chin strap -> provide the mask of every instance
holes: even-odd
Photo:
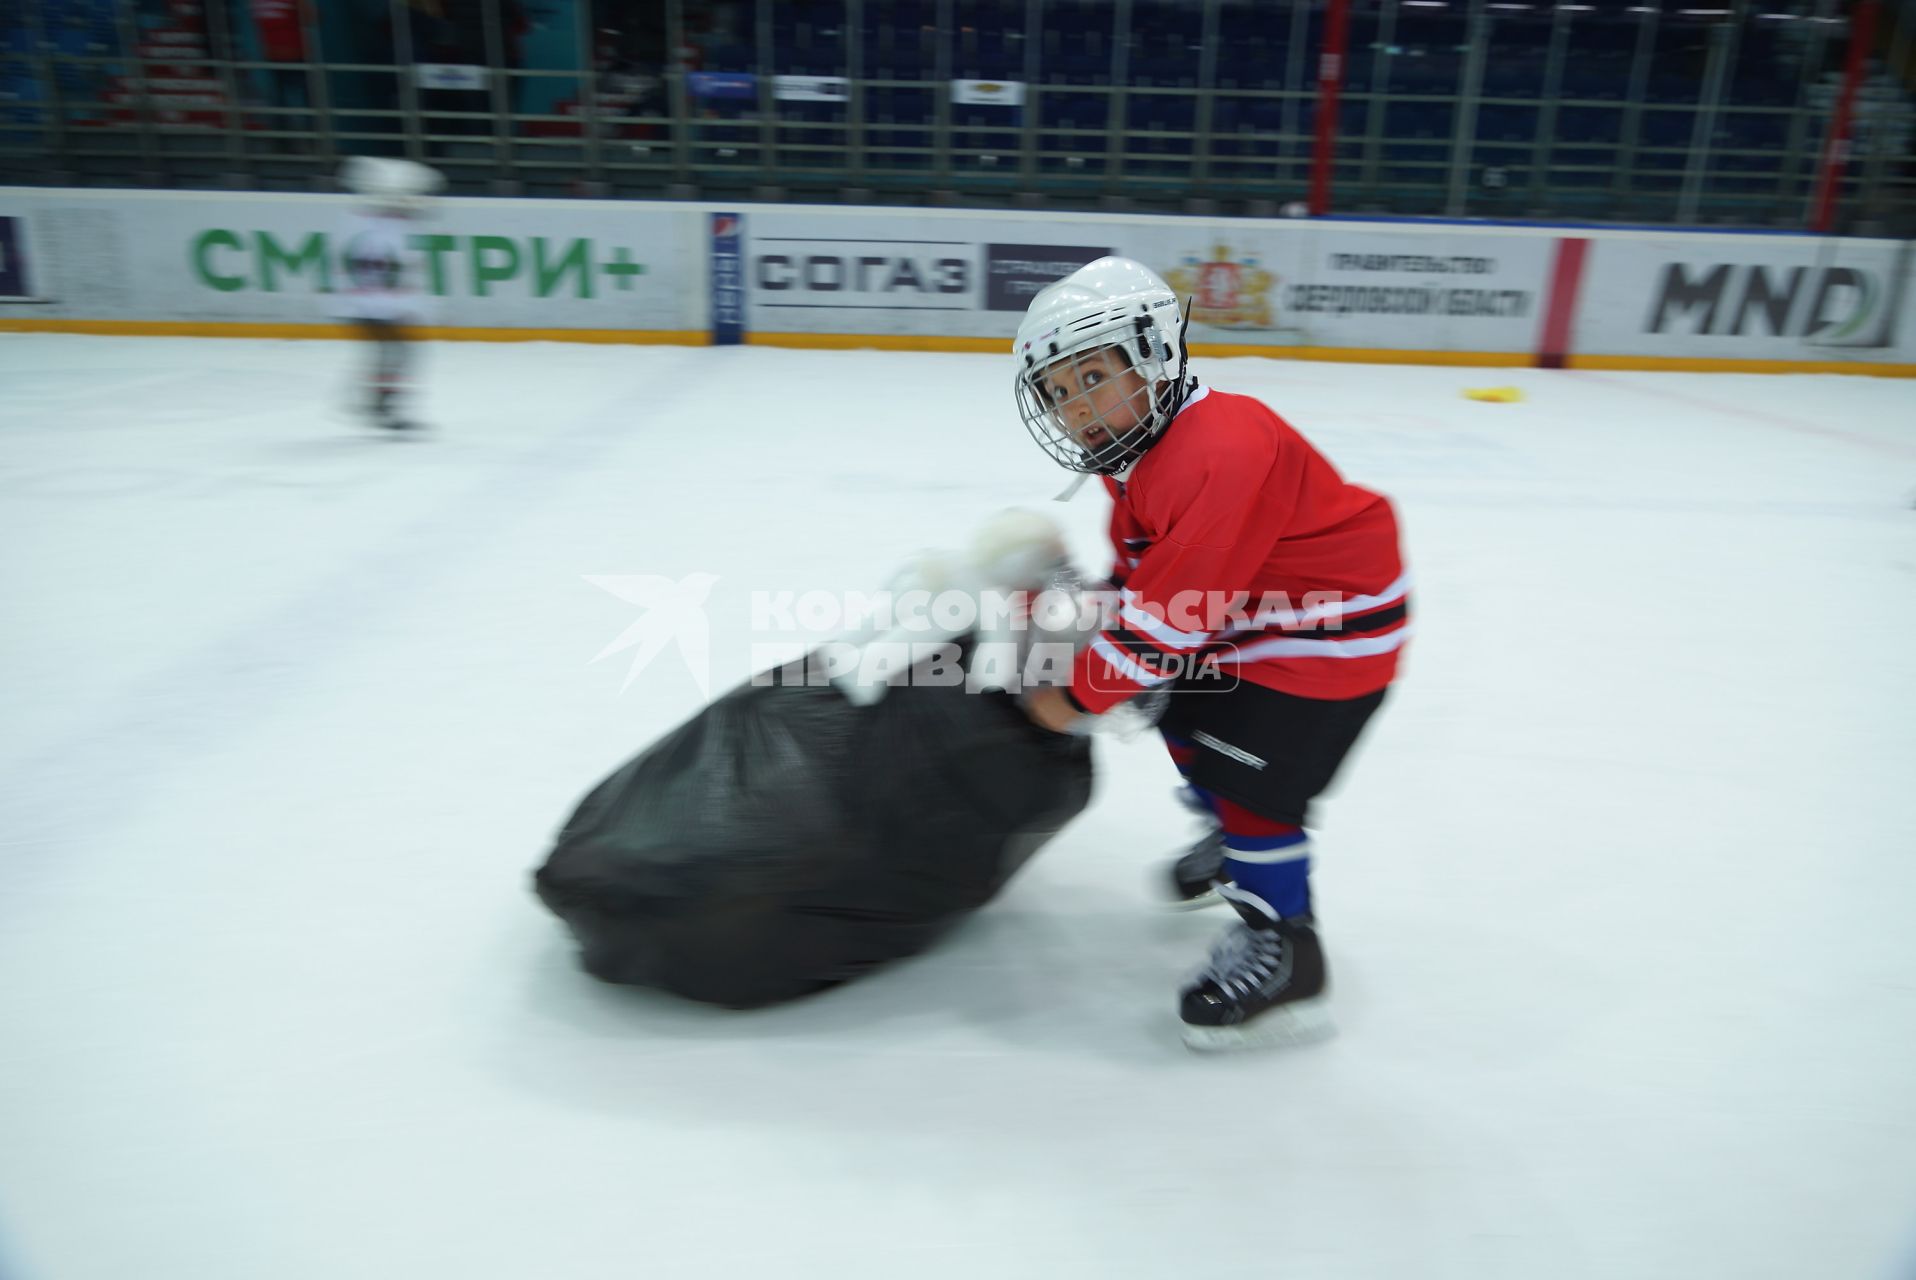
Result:
[[[1060,503],[1067,503],[1071,501],[1091,477],[1089,472],[1078,472],[1064,489],[1055,496],[1053,500]]]
[[[1164,427],[1168,427],[1170,418],[1174,416],[1189,392],[1191,383],[1187,376],[1189,353],[1188,332],[1194,296],[1186,299],[1182,307],[1179,335],[1180,363],[1175,376],[1171,381],[1171,388],[1160,411],[1164,414]]]

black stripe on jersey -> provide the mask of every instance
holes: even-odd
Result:
[[[1117,648],[1131,655],[1152,658],[1160,657],[1171,651],[1142,635],[1120,625],[1114,625],[1103,632]]]
[[[1393,605],[1354,617],[1323,619],[1304,627],[1272,627],[1266,634],[1309,636],[1318,635],[1358,635],[1384,631],[1403,621],[1408,616],[1407,601],[1401,601]]]

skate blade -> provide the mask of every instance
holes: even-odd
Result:
[[[1173,911],[1193,911],[1215,906],[1221,904],[1224,900],[1214,888],[1199,895],[1188,898],[1175,898],[1167,897],[1163,899],[1165,907]]]
[[[1220,1027],[1184,1025],[1184,1042],[1191,1050],[1202,1052],[1226,1052],[1249,1049],[1295,1047],[1320,1041],[1335,1035],[1336,1027],[1330,1015],[1328,999],[1318,997],[1269,1010],[1245,1024]]]

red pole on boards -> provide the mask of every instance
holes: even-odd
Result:
[[[1833,221],[1842,176],[1848,165],[1855,98],[1863,76],[1865,58],[1873,36],[1878,0],[1862,0],[1852,17],[1851,34],[1843,80],[1834,115],[1822,152],[1818,185],[1812,207],[1810,229],[1819,233],[1828,232]]]
[[[1309,203],[1311,216],[1322,216],[1330,211],[1333,161],[1338,117],[1338,105],[1346,58],[1349,0],[1329,0],[1323,48],[1320,57],[1319,94],[1316,106],[1315,139]]]

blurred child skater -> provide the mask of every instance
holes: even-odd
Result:
[[[1210,819],[1212,830],[1170,869],[1171,891],[1182,904],[1227,900],[1240,917],[1180,996],[1186,1042],[1201,1049],[1306,1041],[1328,1033],[1327,976],[1309,884],[1309,805],[1326,788],[1382,701],[1409,633],[1408,587],[1393,509],[1384,496],[1348,483],[1307,440],[1260,401],[1207,388],[1186,372],[1185,320],[1170,286],[1139,262],[1106,256],[1036,295],[1015,339],[1016,399],[1031,436],[1059,466],[1100,477],[1112,500],[1115,614],[1076,659],[1068,685],[1029,693],[1027,714],[1053,732],[1083,731],[1108,709],[1146,690],[1170,690],[1160,732],[1187,784],[1186,799]]]
[[[340,250],[344,287],[335,294],[334,314],[353,323],[373,346],[374,356],[368,367],[363,410],[375,425],[394,431],[416,427],[401,411],[409,386],[409,328],[422,324],[426,318],[422,257],[411,245],[412,224],[427,213],[432,195],[443,185],[443,177],[430,167],[403,160],[353,156],[344,169],[342,180],[362,201],[349,215]]]

